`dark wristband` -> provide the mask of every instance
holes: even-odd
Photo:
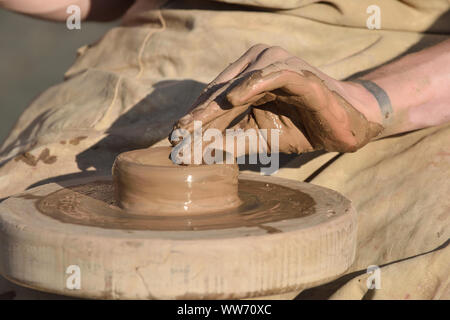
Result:
[[[350,81],[355,82],[360,84],[374,96],[378,103],[380,109],[383,116],[383,119],[387,119],[392,115],[393,111],[393,110],[389,97],[385,91],[375,83],[371,81],[367,80],[357,79],[355,79]]]

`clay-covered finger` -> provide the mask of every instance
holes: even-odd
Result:
[[[262,96],[268,93],[276,91],[284,91],[283,95],[277,97],[277,99],[290,99],[295,106],[317,112],[327,109],[330,91],[319,77],[308,71],[295,71],[287,69],[280,69],[280,64],[275,64],[263,69],[252,73],[246,76],[240,84],[232,88],[227,94],[227,98],[231,105],[241,105],[255,102]],[[340,113],[335,116],[342,116]]]
[[[194,104],[193,111],[180,119],[177,125],[184,128],[188,129],[189,125],[195,120],[203,121],[203,117],[208,118],[208,113],[221,112],[221,108],[214,107],[208,105],[214,100],[225,90],[227,86],[226,83],[238,76],[264,52],[269,48],[267,45],[259,44],[252,47],[238,59],[232,63],[223,71],[210,83],[205,88]]]
[[[231,89],[227,94],[228,101],[233,105],[240,105],[255,101],[255,97],[261,96],[262,94],[279,89],[287,90],[292,89],[301,93],[303,91],[306,93],[309,83],[302,75],[297,72],[289,70],[282,70],[276,65],[272,65],[267,68],[250,73],[236,86]]]
[[[193,122],[196,121],[208,122],[216,116],[218,116],[226,112],[226,110],[220,104],[221,99],[220,96],[228,88],[229,84],[223,85],[198,105],[190,112],[178,120],[175,127],[185,129],[192,132],[193,128]]]
[[[212,81],[208,87],[228,81],[236,77],[248,67],[261,53],[269,47],[263,44],[258,44],[253,46],[245,52],[242,56],[232,63],[224,70]]]
[[[301,114],[293,108],[282,111],[278,109],[281,108],[277,102],[270,110],[265,109],[253,108],[253,116],[258,127],[261,128],[267,129],[271,139],[267,141],[270,150],[274,149],[274,143],[277,143],[276,150],[288,154],[294,153],[298,154],[313,150],[312,146],[309,142],[301,125]],[[277,133],[272,134],[272,130],[277,130]],[[276,139],[276,134],[278,134],[278,138]]]
[[[229,127],[232,122],[248,111],[248,104],[246,105],[225,109],[221,107],[221,103],[216,101],[212,101],[203,108],[196,109],[188,115],[189,118],[184,118],[177,122],[175,129],[184,129],[189,132],[193,132],[195,128],[195,123],[201,123],[203,130],[213,127],[222,131]]]
[[[291,55],[287,51],[282,48],[277,46],[272,46],[274,47],[269,47],[261,51],[248,67],[244,71],[243,73],[247,73],[267,68],[270,66],[281,66],[281,70],[289,67],[286,63]]]
[[[229,126],[231,122],[241,114],[247,110],[248,106],[257,100],[264,98],[264,94],[254,97],[254,101],[250,101],[239,106],[230,104],[226,93],[233,87],[239,84],[244,78],[236,78],[224,85],[219,89],[204,102],[178,121],[175,128],[181,128],[193,133],[194,128],[194,121],[200,121],[203,125],[207,125],[223,130]]]

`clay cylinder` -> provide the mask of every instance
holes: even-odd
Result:
[[[234,164],[195,165],[187,166],[177,165],[172,162],[169,157],[172,147],[156,147],[154,148],[143,149],[122,153],[117,157],[113,166],[113,177],[115,196],[118,205],[130,213],[135,214],[156,216],[200,214],[212,213],[238,207],[241,202],[238,196],[238,166]]]

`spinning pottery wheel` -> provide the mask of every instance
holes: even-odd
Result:
[[[294,292],[332,280],[347,270],[354,259],[356,240],[355,212],[349,200],[334,191],[310,184],[279,178],[238,173],[237,165],[176,166],[168,158],[170,148],[161,147],[129,152],[119,155],[113,167],[113,179],[95,177],[43,185],[7,199],[0,204],[0,273],[8,279],[21,285],[48,292],[87,298],[156,299],[191,298],[195,299],[259,297]],[[78,267],[81,287],[73,288],[67,285],[71,266]]]

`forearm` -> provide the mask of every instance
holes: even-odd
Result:
[[[83,20],[110,21],[118,18],[123,15],[128,8],[134,3],[134,0],[44,0],[0,0],[0,7],[23,14],[44,19],[58,21],[64,21],[68,18],[67,8],[71,5],[76,5],[80,8],[81,18]]]
[[[361,79],[372,81],[386,93],[392,107],[392,113],[387,116],[381,112],[379,102],[371,92],[358,83],[352,82],[345,82],[344,86],[351,97],[355,97],[355,101],[350,101],[370,120],[381,124],[385,127],[382,136],[390,135],[441,124],[450,121],[450,39],[435,46],[404,57],[390,64],[384,66],[366,75]]]

